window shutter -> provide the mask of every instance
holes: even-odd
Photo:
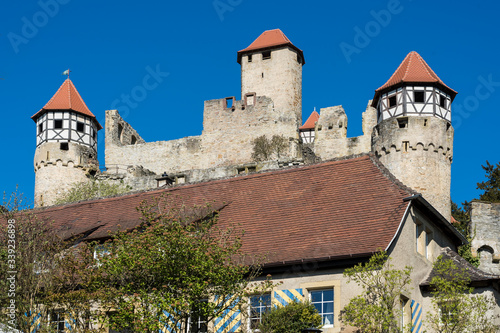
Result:
[[[421,305],[414,300],[412,300],[411,303],[411,313],[412,327],[411,332],[414,333],[421,333],[423,332],[422,321],[422,309]]]
[[[218,304],[222,307],[226,308],[222,314],[215,320],[214,324],[216,333],[229,333],[236,332],[240,328],[241,324],[241,312],[238,306],[240,300],[237,298],[233,299],[232,295],[225,298],[219,297],[215,297],[215,302],[219,302]]]
[[[304,289],[300,288],[299,289],[295,289],[283,290],[275,291],[273,297],[273,303],[274,307],[281,307],[293,302],[293,301],[302,302],[304,298],[303,290]]]

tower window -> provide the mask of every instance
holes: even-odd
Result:
[[[248,61],[249,63],[252,62],[252,55],[250,55],[252,54],[248,55]]]
[[[135,136],[133,134],[131,137],[131,144],[133,145],[137,143],[137,140]]]
[[[43,123],[42,123],[38,125],[38,129],[39,133],[43,132]]]
[[[414,102],[417,103],[424,103],[425,101],[425,92],[423,91],[414,91]]]
[[[298,53],[297,55],[297,61],[300,65],[302,62],[302,58]]]
[[[396,96],[396,95],[393,96],[388,98],[389,104],[389,108],[395,107],[397,103]]]
[[[61,120],[54,120],[54,128],[57,129],[62,129],[63,121]]]
[[[82,122],[77,122],[77,131],[80,132],[84,132],[84,123]]]
[[[271,58],[271,51],[266,51],[262,52],[263,61],[264,60],[272,59]]]
[[[439,95],[440,99],[439,97],[439,101],[440,107],[445,108],[446,108],[446,97],[442,96],[444,95]]]
[[[408,118],[406,117],[402,117],[404,118],[397,118],[399,128],[407,128],[408,126]]]
[[[69,147],[68,142],[61,142],[60,145],[60,150],[64,150],[65,151],[69,150]]]

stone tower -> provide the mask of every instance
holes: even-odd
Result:
[[[42,109],[31,117],[36,122],[37,138],[37,143],[34,160],[35,176],[35,207],[44,206],[53,204],[59,195],[73,186],[73,184],[87,180],[89,175],[93,175],[98,171],[97,152],[97,133],[102,127],[88,108],[81,97],[69,77],[64,82],[56,93]]]
[[[259,96],[266,96],[271,98],[274,102],[274,108],[282,112],[294,112],[297,116],[299,127],[301,123],[302,105],[302,67],[305,63],[303,52],[291,43],[291,42],[280,29],[264,31],[257,39],[246,48],[238,52],[237,59],[241,66],[241,86],[242,100],[245,99],[246,94],[255,93]]]
[[[372,150],[385,166],[402,182],[420,193],[446,218],[450,221],[451,213],[450,197],[451,167],[453,152],[453,129],[451,125],[451,104],[457,93],[446,85],[433,71],[418,53],[410,52],[387,82],[376,91],[371,105],[377,109],[378,122],[372,134]]]

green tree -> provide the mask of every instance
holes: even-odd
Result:
[[[483,201],[494,202],[500,202],[500,162],[498,162],[496,166],[486,161],[486,166],[483,165],[482,167],[485,171],[487,180],[483,182],[477,183],[477,188],[485,192],[481,194],[479,199]]]
[[[221,228],[218,224],[218,213],[209,206],[190,209],[176,209],[168,197],[160,197],[152,203],[143,202],[139,208],[142,215],[142,225],[132,231],[121,231],[114,235],[112,240],[105,244],[107,252],[99,258],[100,279],[101,283],[100,304],[101,308],[113,313],[110,325],[116,329],[127,329],[144,332],[155,332],[167,326],[174,332],[187,332],[190,320],[201,318],[210,323],[225,311],[235,310],[241,306],[250,290],[249,283],[259,272],[259,265],[249,265],[249,260],[254,260],[243,255],[241,248],[241,240],[242,232],[235,226]],[[101,322],[109,319],[101,317]]]
[[[373,255],[366,264],[359,264],[344,271],[344,276],[348,278],[348,283],[353,281],[359,286],[363,288],[362,294],[355,297],[345,306],[340,315],[340,320],[346,324],[358,328],[361,332],[380,333],[389,333],[402,331],[398,324],[400,321],[398,310],[402,293],[408,292],[408,287],[411,281],[410,275],[413,268],[406,266],[403,270],[395,269],[391,263],[386,253],[382,251]]]
[[[479,332],[486,333],[498,332],[499,327],[494,324],[494,319],[491,314],[495,306],[494,301],[490,298],[480,295],[472,295],[474,288],[470,288],[470,280],[468,272],[465,268],[459,268],[452,259],[444,259],[441,255],[435,262],[433,266],[433,271],[435,275],[431,280],[432,300],[434,311],[427,316],[427,323],[432,332],[445,333]]]
[[[253,142],[253,147],[252,158],[256,161],[265,161],[269,160],[274,157],[279,158],[281,157],[288,147],[288,143],[286,138],[282,135],[273,135],[271,139],[269,139],[264,135],[255,138]]]
[[[69,190],[61,195],[55,202],[55,204],[62,204],[75,202],[84,200],[88,200],[96,198],[112,196],[122,194],[128,192],[132,190],[132,188],[121,183],[113,183],[106,181],[99,181],[92,177],[88,181],[77,183]]]
[[[299,302],[295,301],[283,307],[274,308],[270,311],[264,314],[261,324],[259,326],[259,331],[262,333],[300,333],[302,329],[308,328],[312,326],[320,329],[322,320],[314,305],[307,301],[305,302]]]
[[[24,196],[15,192],[9,195],[4,193],[2,209],[0,211],[0,323],[24,332],[29,332],[36,323],[40,323],[39,333],[47,329],[46,321],[51,309],[45,306],[47,293],[51,291],[54,286],[53,273],[53,258],[64,249],[65,244],[55,233],[49,222],[39,220],[33,212],[26,209],[28,205]]]

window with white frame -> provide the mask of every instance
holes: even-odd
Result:
[[[194,316],[189,319],[189,324],[190,328],[189,332],[192,333],[208,333],[207,318],[203,316]]]
[[[263,314],[271,310],[271,294],[266,294],[262,295],[250,296],[249,317],[249,330],[253,330],[257,329],[260,323],[262,322]]]
[[[50,332],[55,333],[63,333],[65,330],[65,326],[64,313],[59,311],[54,311],[50,313],[49,318],[49,322]]]
[[[333,288],[327,288],[329,289],[313,290],[309,291],[310,301],[315,306],[322,318],[322,323],[323,327],[329,327],[333,326],[334,322],[334,292]]]

